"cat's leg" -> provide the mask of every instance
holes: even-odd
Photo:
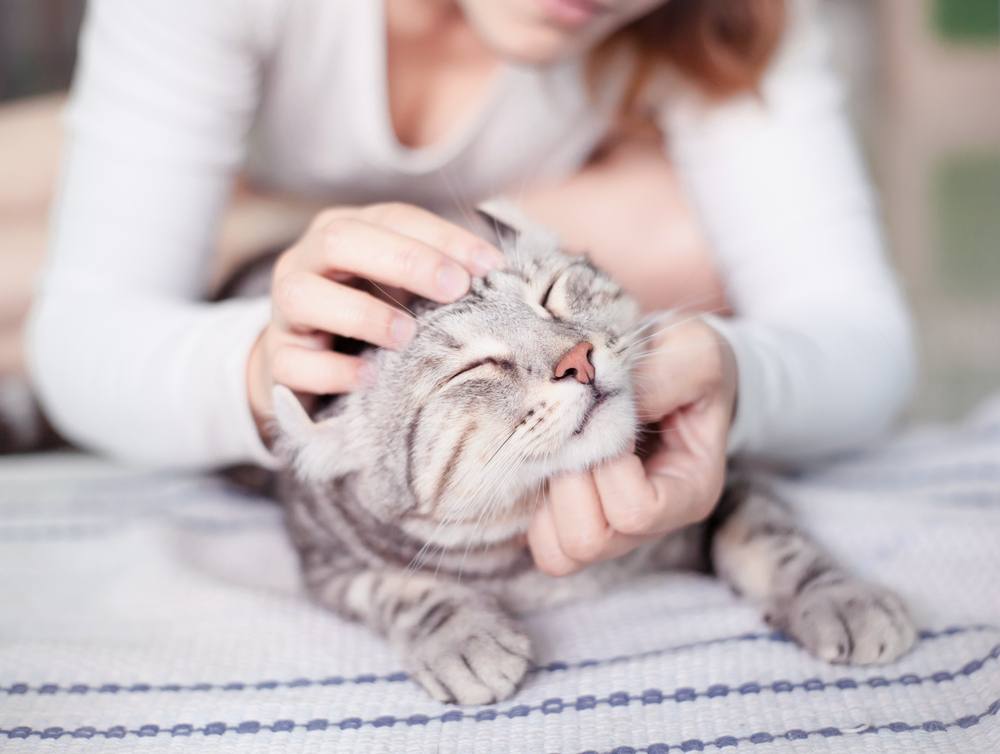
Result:
[[[865,665],[891,662],[907,651],[915,641],[916,631],[902,601],[890,591],[863,581],[849,574],[797,527],[793,515],[781,503],[758,491],[750,489],[737,493],[741,499],[728,501],[731,510],[716,531],[710,543],[712,564],[718,574],[741,594],[762,606],[769,623],[788,634],[814,655],[829,662]]]
[[[531,646],[528,638],[490,595],[482,594],[465,586],[420,573],[409,573],[398,570],[357,570],[335,574],[306,574],[310,590],[320,603],[347,617],[364,623],[387,638],[402,658],[407,670],[436,700],[461,704],[487,704],[510,697],[531,665]]]

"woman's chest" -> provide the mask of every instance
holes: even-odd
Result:
[[[312,98],[306,119],[295,108],[276,105],[262,111],[253,134],[248,170],[252,179],[273,189],[329,202],[407,201],[438,209],[460,200],[468,206],[496,193],[517,192],[534,183],[555,180],[572,174],[584,164],[604,135],[605,123],[578,103],[562,109],[536,92],[508,90],[451,138],[419,149],[400,144],[384,107],[369,91],[345,99],[322,90]]]
[[[447,66],[448,55],[438,60],[403,46],[390,55],[385,42],[385,27],[369,3],[340,5],[345,16],[337,20],[351,32],[339,35],[334,45],[303,19],[292,35],[296,44],[279,45],[270,59],[250,140],[249,177],[269,188],[328,202],[410,201],[440,210],[502,192],[517,192],[526,185],[571,174],[585,162],[607,130],[608,117],[587,91],[582,61],[572,61],[542,69],[492,63],[487,59],[470,55],[468,66]]]

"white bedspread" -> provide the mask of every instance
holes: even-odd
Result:
[[[794,751],[853,752],[1000,752],[1000,401],[993,401],[962,427],[922,430],[883,448],[780,485],[816,534],[857,570],[902,591],[925,633],[915,651],[889,667],[866,669],[825,666],[766,629],[755,612],[709,578],[678,574],[653,576],[595,602],[574,605],[530,618],[539,664],[515,698],[491,707],[463,709],[436,704],[403,677],[398,662],[377,638],[305,602],[298,586],[295,565],[274,505],[240,495],[213,479],[127,472],[81,458],[22,459],[0,463],[0,752],[571,752]]]

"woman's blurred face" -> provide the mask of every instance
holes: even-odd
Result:
[[[541,64],[555,61],[588,49],[628,22],[663,4],[669,0],[458,0],[470,23],[482,39],[499,55],[524,63]]]

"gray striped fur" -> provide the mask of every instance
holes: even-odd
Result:
[[[311,419],[288,390],[276,389],[275,402],[281,437],[277,448],[288,464],[279,486],[292,539],[300,554],[305,582],[312,596],[321,604],[384,635],[398,651],[411,675],[437,700],[466,704],[492,703],[513,693],[531,665],[531,643],[512,615],[602,591],[638,573],[661,568],[711,568],[813,654],[834,662],[874,663],[892,661],[911,646],[915,633],[904,608],[894,595],[849,576],[798,529],[784,506],[762,493],[731,490],[711,522],[678,532],[627,556],[558,580],[534,571],[523,540],[527,525],[551,475],[584,468],[626,451],[638,433],[629,371],[641,330],[636,305],[615,284],[585,260],[561,254],[550,235],[534,232],[507,239],[508,267],[474,283],[468,296],[449,306],[418,305],[419,333],[403,352],[369,351],[379,377],[372,387],[343,397]],[[593,344],[594,384],[553,379],[553,364],[581,340]]]

